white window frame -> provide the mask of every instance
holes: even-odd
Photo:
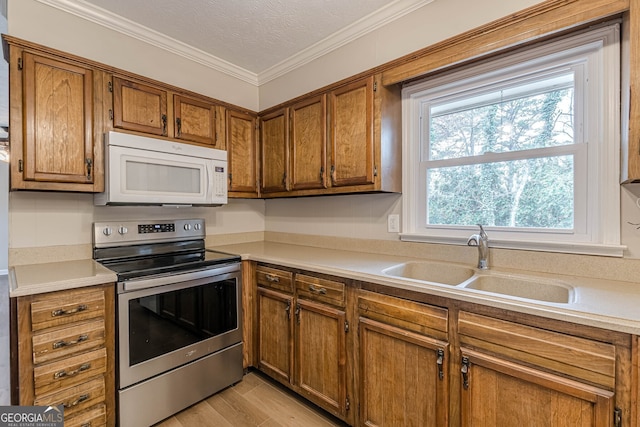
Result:
[[[421,133],[421,111],[424,100],[435,99],[439,96],[484,87],[492,82],[521,78],[533,72],[577,64],[575,113],[577,125],[582,121],[585,127],[575,129],[576,144],[557,148],[575,154],[576,178],[574,196],[576,215],[574,229],[567,231],[494,227],[485,227],[492,247],[615,256],[622,256],[624,248],[620,243],[620,35],[619,24],[615,23],[603,27],[538,45],[405,86],[402,91],[403,127],[403,225],[400,236],[402,240],[434,243],[466,244],[467,238],[478,229],[474,226],[426,226],[426,165],[422,160]],[[491,161],[492,154],[485,154],[482,161]],[[586,162],[578,162],[578,156],[586,156]],[[585,97],[584,103],[579,100],[581,92]],[[577,90],[584,83],[585,90]],[[584,79],[579,77],[584,71]]]

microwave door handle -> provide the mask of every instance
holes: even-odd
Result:
[[[206,174],[206,187],[207,191],[206,198],[207,202],[213,201],[214,182],[212,182],[213,176],[213,171],[211,170],[213,167],[213,163],[211,162],[207,162],[205,166]]]

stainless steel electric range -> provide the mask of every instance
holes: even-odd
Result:
[[[117,349],[118,418],[120,427],[136,426],[149,426],[242,379],[241,273],[239,256],[204,249],[205,223],[202,219],[185,220],[105,222],[94,223],[94,242],[93,259],[117,273]]]

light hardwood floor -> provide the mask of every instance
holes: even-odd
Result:
[[[341,422],[257,372],[250,372],[241,382],[214,395],[155,425],[157,427],[240,427],[259,426],[264,427],[289,426],[312,427],[347,426]]]

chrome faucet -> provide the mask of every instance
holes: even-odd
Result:
[[[478,268],[485,270],[489,268],[488,263],[489,250],[488,243],[488,237],[484,230],[482,225],[478,224],[480,230],[480,234],[474,234],[470,236],[467,242],[468,246],[478,246]]]

